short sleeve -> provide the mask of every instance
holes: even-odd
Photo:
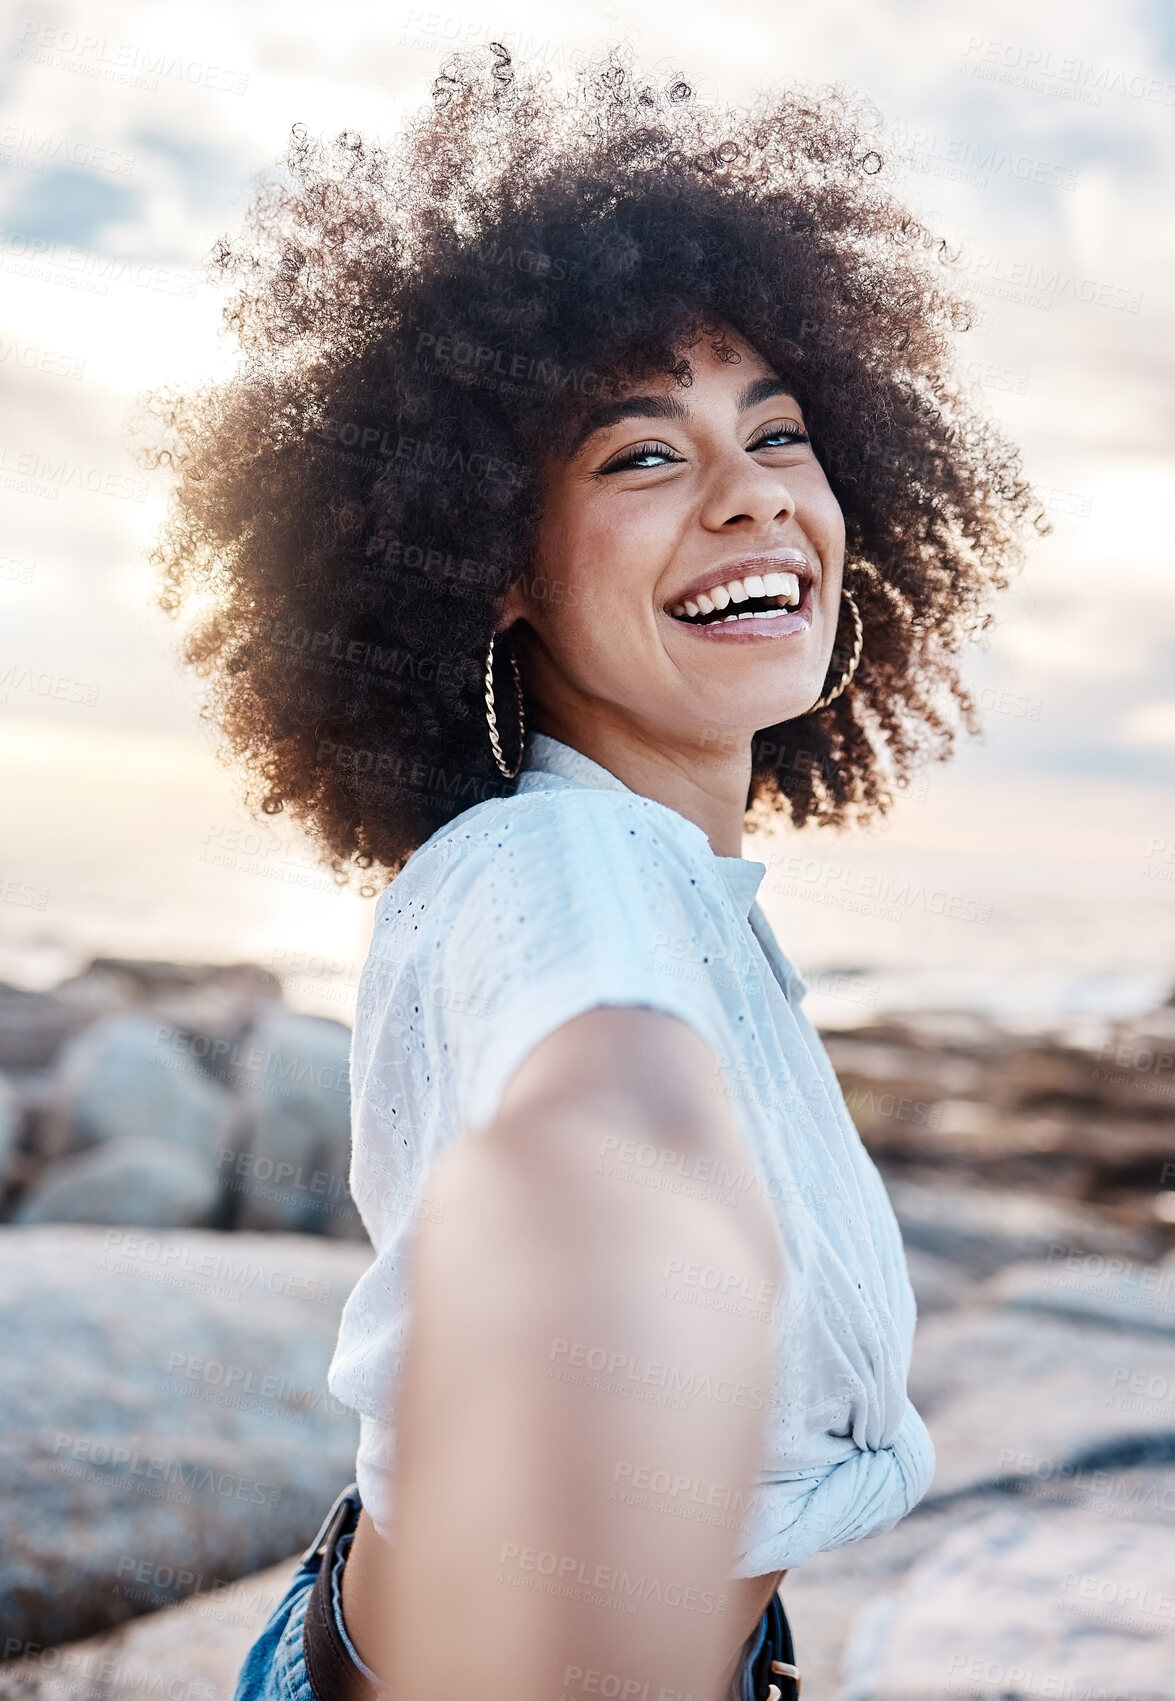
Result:
[[[730,926],[704,837],[660,805],[630,795],[571,789],[510,800],[489,812],[447,874],[430,1000],[438,1012],[461,1125],[481,1126],[492,1118],[514,1070],[544,1038],[578,1015],[600,1006],[639,1006],[667,1012],[692,1025],[720,1058],[729,1048],[728,1021],[713,973],[723,956]]]

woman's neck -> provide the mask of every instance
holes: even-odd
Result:
[[[673,810],[704,831],[716,856],[740,857],[746,804],[751,779],[751,756],[749,736],[743,749],[726,742],[688,749],[653,740],[630,723],[602,717],[583,717],[573,726],[559,724],[559,717],[546,713],[536,727],[606,769],[631,790]]]

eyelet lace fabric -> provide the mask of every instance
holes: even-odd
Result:
[[[632,1159],[633,1178],[646,1184],[705,1193],[759,1187],[775,1209],[786,1272],[772,1307],[778,1341],[773,1387],[746,1394],[769,1408],[766,1450],[750,1506],[738,1508],[742,1540],[733,1578],[793,1568],[814,1554],[892,1527],[926,1493],[933,1471],[934,1449],[905,1388],[916,1313],[899,1231],[879,1174],[861,1143],[820,1040],[802,1012],[803,985],[754,899],[766,870],[762,863],[715,856],[701,830],[668,808],[632,792],[603,768],[555,740],[535,734],[515,797],[482,802],[450,822],[417,851],[378,901],[372,946],[361,978],[352,1051],[353,1191],[377,1254],[345,1306],[328,1385],[362,1419],[356,1482],[378,1528],[389,1529],[394,1399],[411,1310],[404,1269],[415,1225],[438,1208],[427,1192],[429,1167],[445,1145],[491,1119],[508,1081],[527,1053],[562,1024],[599,1005],[660,1009],[689,1023],[711,1045],[744,1136],[748,1163],[729,1175],[684,1176],[657,1154]],[[687,1380],[668,1395],[694,1400],[739,1396]]]

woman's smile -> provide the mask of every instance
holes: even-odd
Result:
[[[794,547],[783,547],[730,562],[695,580],[667,610],[671,620],[710,641],[741,642],[783,638],[808,629],[812,624],[813,592],[816,577],[807,555]]]

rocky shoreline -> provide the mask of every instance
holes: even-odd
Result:
[[[51,993],[0,987],[0,1317],[6,1367],[0,1699],[183,1693],[186,1701],[229,1697],[240,1658],[352,1463],[355,1421],[325,1394],[324,1379],[342,1301],[371,1254],[345,1185],[348,1160],[347,1027],[287,1009],[276,978],[252,966],[191,966],[102,959]],[[920,1313],[911,1390],[935,1438],[939,1466],[930,1495],[893,1533],[811,1561],[784,1584],[809,1701],[927,1701],[940,1697],[1118,1696],[1124,1701],[1170,1701],[1175,1647],[1175,1005],[1131,1022],[1091,1022],[1026,1035],[965,1012],[894,1015],[824,1036],[852,1112],[888,1183],[905,1236]]]

